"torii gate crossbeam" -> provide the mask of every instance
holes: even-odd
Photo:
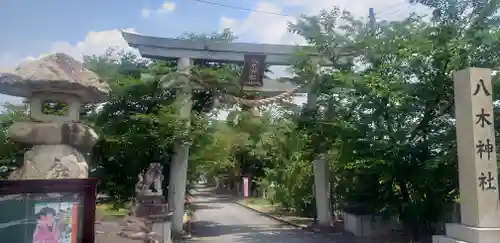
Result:
[[[142,57],[166,60],[177,60],[178,64],[178,69],[182,72],[189,72],[189,68],[192,60],[217,61],[231,63],[243,63],[245,59],[245,55],[257,54],[266,55],[265,63],[271,65],[290,65],[290,61],[299,50],[309,54],[319,64],[323,66],[331,66],[331,62],[315,51],[313,47],[307,46],[281,45],[246,43],[231,43],[219,41],[207,40],[183,40],[171,38],[166,38],[146,36],[131,33],[127,33],[122,31],[122,35],[129,45],[138,49]],[[180,157],[175,156],[171,166],[177,170],[173,175],[176,179],[171,179],[169,185],[173,187],[174,195],[170,195],[171,189],[169,192],[169,203],[174,202],[174,214],[172,224],[172,234],[178,234],[182,232],[182,217],[184,213],[184,207],[185,185],[187,170],[187,155],[189,150],[189,146],[182,146],[177,144],[175,153]],[[320,223],[327,224],[331,214],[327,186],[328,182],[328,178],[324,176],[327,164],[322,163],[322,166],[314,166],[316,182],[321,182],[316,187],[317,206],[319,219]],[[287,85],[265,85],[264,86],[277,88],[276,90],[267,88],[260,90],[264,87],[244,87],[248,92],[249,90],[267,93],[285,92],[297,87],[291,83]],[[189,119],[190,107],[181,107],[181,116],[186,119]],[[189,94],[182,95],[182,99],[190,99],[191,88],[186,84],[183,88],[184,92]],[[315,102],[311,98],[307,100],[309,106],[314,106]],[[277,83],[276,80],[267,79],[263,81]],[[184,102],[189,106],[189,102]],[[287,86],[291,89],[285,88]]]

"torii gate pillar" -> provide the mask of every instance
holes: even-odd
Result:
[[[207,40],[183,40],[168,38],[160,38],[122,32],[123,37],[131,47],[137,48],[142,56],[148,58],[170,60],[178,60],[178,67],[179,71],[188,72],[191,60],[203,60],[224,62],[243,63],[247,55],[253,54],[266,55],[265,63],[269,65],[290,65],[290,59],[295,56],[296,52],[301,49],[308,52],[311,57],[317,59],[317,62],[323,66],[327,66],[332,65],[330,61],[326,59],[309,46],[305,46],[299,47],[291,45],[280,45],[245,43],[230,43]],[[173,208],[174,212],[172,226],[172,235],[179,234],[182,232],[182,219],[184,207],[185,184],[189,149],[180,145],[176,145],[175,156],[174,160],[183,162],[175,163],[171,169],[179,172],[171,175],[171,188],[175,191],[168,195],[169,202],[174,202]],[[317,195],[317,200],[321,208],[317,212],[321,212],[320,221],[322,225],[324,220],[331,217],[330,210],[326,210],[325,204],[329,207],[329,200],[325,199],[330,191],[326,190],[318,190]],[[186,103],[181,110],[182,116],[187,119],[191,109],[191,98],[187,96],[191,91],[189,85],[185,85],[182,94],[185,95],[182,100],[189,100],[189,109]],[[288,90],[263,89],[263,87],[252,88],[252,90],[265,93],[272,93],[288,91]],[[317,175],[315,180],[321,179],[316,185],[324,185],[328,184],[327,177],[317,177]],[[264,82],[268,81],[280,84],[276,80],[265,80]],[[271,85],[279,88],[280,85]],[[325,171],[319,168],[315,171],[320,170]],[[188,83],[187,79],[184,83]],[[315,104],[315,102],[309,104]]]

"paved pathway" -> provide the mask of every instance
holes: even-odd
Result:
[[[281,225],[280,223],[259,214],[255,212],[233,203],[230,198],[217,195],[205,188],[199,188],[194,200],[197,209],[195,215],[196,222],[193,229],[193,237],[192,242],[209,243],[294,243],[341,243],[327,236]]]

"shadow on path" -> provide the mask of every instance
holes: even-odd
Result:
[[[195,225],[196,228],[193,231],[193,237],[202,242],[219,242],[250,243],[302,243],[316,242],[321,243],[325,242],[336,243],[355,243],[355,239],[339,238],[335,239],[331,237],[327,237],[319,234],[298,229],[294,229],[283,227],[268,227],[265,225],[222,225],[209,221],[198,221]]]
[[[229,195],[224,195],[216,194],[212,188],[197,188],[197,192],[194,195],[194,204],[197,209],[195,213],[196,222],[194,222],[192,230],[193,239],[186,242],[221,243],[324,243],[357,243],[355,239],[345,236],[336,236],[320,234],[286,226],[282,224],[241,206],[233,203],[233,197]]]

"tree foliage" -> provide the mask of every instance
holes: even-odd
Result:
[[[176,63],[169,61],[146,61],[130,53],[118,53],[111,50],[102,56],[90,56],[85,58],[86,66],[97,73],[110,84],[112,91],[109,101],[94,109],[99,111],[87,116],[87,121],[96,127],[101,137],[93,152],[93,162],[94,174],[101,178],[100,190],[112,198],[118,203],[128,201],[135,195],[134,185],[137,181],[137,175],[152,162],[159,162],[163,164],[164,170],[164,187],[168,187],[170,162],[173,155],[173,146],[175,142],[180,140],[192,143],[189,173],[191,181],[199,174],[196,168],[197,163],[196,159],[199,151],[205,148],[211,136],[208,113],[213,105],[210,101],[212,96],[211,91],[201,90],[195,90],[193,94],[193,108],[190,128],[186,130],[185,124],[179,116],[179,103],[176,99],[176,89],[164,89],[165,85],[170,82],[171,74],[176,71]],[[211,77],[215,78],[219,75],[226,75],[228,67],[223,64],[211,63],[196,63],[194,69],[199,72],[211,72]],[[230,31],[208,35],[187,34],[181,38],[196,39],[213,39],[227,41],[231,41],[235,38]]]
[[[437,222],[448,220],[443,217],[450,206],[459,200],[452,72],[469,67],[482,67],[496,70],[500,68],[498,1],[475,1],[414,0],[433,8],[433,14],[429,20],[414,14],[401,21],[376,23],[375,29],[348,13],[335,8],[315,16],[304,16],[290,26],[290,31],[304,37],[315,49],[332,63],[332,68],[319,69],[306,53],[298,53],[293,62],[294,80],[299,84],[307,84],[310,89],[308,106],[299,107],[285,103],[261,111],[259,115],[249,107],[217,106],[214,98],[226,94],[242,97],[257,97],[244,92],[238,81],[242,65],[197,61],[190,77],[191,84],[199,90],[192,96],[194,101],[191,125],[188,130],[180,118],[175,87],[164,89],[176,70],[175,63],[170,61],[146,61],[128,53],[109,52],[101,56],[86,57],[85,64],[108,82],[113,90],[109,101],[99,106],[89,106],[82,112],[87,123],[95,127],[101,138],[94,149],[92,162],[93,174],[101,179],[100,190],[119,202],[126,202],[132,197],[137,174],[151,162],[162,162],[167,177],[174,142],[181,140],[192,143],[189,164],[189,178],[194,181],[202,174],[211,177],[226,177],[229,188],[237,186],[242,176],[251,176],[255,189],[266,192],[268,199],[286,209],[306,215],[314,215],[313,175],[312,162],[317,159],[326,159],[329,163],[332,205],[336,209],[358,214],[385,215],[398,218],[413,238],[424,238],[436,232]],[[16,166],[15,157],[23,148],[5,138],[5,131],[12,120],[22,116],[22,107],[8,106],[0,117],[4,136],[0,158],[1,165]],[[186,34],[181,39],[233,41],[236,37],[228,30],[210,35]],[[493,73],[494,102],[500,99],[499,75]],[[216,120],[217,113],[229,109],[227,119]],[[498,135],[500,121],[495,117]]]
[[[27,149],[26,145],[20,144],[14,141],[7,137],[7,131],[11,124],[12,125],[14,121],[24,120],[27,116],[27,108],[24,104],[18,105],[8,103],[4,103],[1,108],[2,112],[0,115],[0,159],[0,179],[7,178],[10,172],[19,167],[22,163],[23,153]]]
[[[289,29],[303,36],[334,63],[332,71],[315,72],[310,62],[298,60],[295,70],[303,79],[313,77],[319,108],[308,129],[312,135],[312,148],[323,148],[330,159],[337,206],[346,210],[363,214],[386,213],[398,217],[415,238],[434,233],[435,224],[448,206],[458,199],[457,166],[454,120],[454,100],[451,73],[469,67],[482,67],[497,70],[500,64],[497,57],[498,25],[493,21],[496,10],[486,9],[473,5],[475,1],[459,1],[458,6],[443,5],[444,1],[440,1],[435,12],[457,13],[452,18],[442,15],[435,15],[430,22],[425,22],[422,17],[415,15],[399,22],[379,22],[374,35],[364,24],[346,12],[341,13],[338,9],[323,12],[318,16],[305,17]],[[471,8],[479,8],[483,14],[467,15],[463,12]],[[498,91],[498,77],[494,76],[494,88]]]

